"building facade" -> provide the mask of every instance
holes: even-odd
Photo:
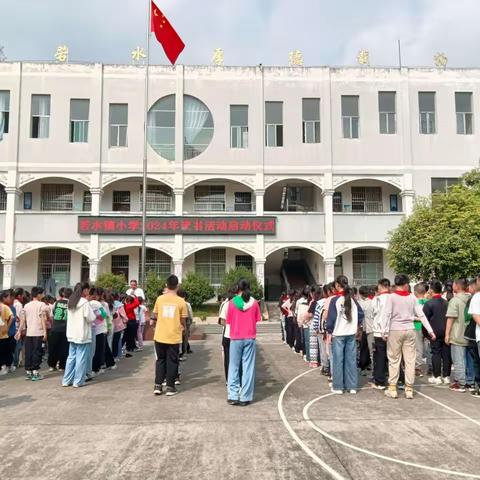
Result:
[[[323,283],[342,270],[355,284],[374,283],[380,276],[392,276],[385,257],[389,234],[412,210],[415,197],[444,189],[466,171],[479,165],[480,137],[475,116],[480,100],[480,70],[268,67],[151,66],[149,71],[148,162],[147,214],[153,228],[147,238],[147,268],[165,276],[170,270],[181,276],[190,271],[201,272],[217,285],[228,268],[242,264],[254,270],[273,299],[284,286],[288,267],[292,278],[303,272],[311,281]],[[127,278],[139,278],[141,236],[136,221],[141,217],[145,66],[30,63],[0,62],[0,254],[3,266],[3,286],[30,286],[55,280],[57,286],[70,285],[106,271],[123,272]],[[274,217],[274,232],[268,232],[259,222]],[[197,222],[199,231],[181,231],[190,222]]]

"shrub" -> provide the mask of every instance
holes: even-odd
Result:
[[[112,273],[101,273],[97,278],[95,285],[97,287],[104,288],[104,289],[118,292],[122,292],[126,291],[127,287],[127,281],[124,275],[120,274],[116,275]]]
[[[212,298],[215,293],[214,289],[206,278],[198,274],[191,272],[186,275],[182,282],[182,287],[188,294],[190,303],[193,308],[197,308],[201,306],[204,302]]]
[[[153,306],[159,294],[163,289],[165,287],[166,279],[157,276],[154,271],[147,272],[146,285],[145,293],[147,302],[149,305]]]
[[[228,291],[231,287],[236,285],[240,279],[245,278],[250,282],[251,291],[252,295],[255,299],[260,300],[263,298],[263,289],[256,276],[253,272],[244,266],[234,268],[230,269],[226,274],[223,280],[222,284],[219,288],[218,293],[220,295],[226,295]]]

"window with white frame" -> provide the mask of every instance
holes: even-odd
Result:
[[[220,285],[225,275],[226,269],[226,250],[221,248],[213,248],[211,249],[205,249],[195,253],[195,272],[203,276],[208,279],[211,285],[216,286]]]
[[[70,143],[88,143],[89,110],[89,99],[70,99]]]
[[[473,120],[472,97],[472,92],[455,92],[455,106],[456,112],[457,130],[457,134],[469,135],[473,134]]]
[[[164,185],[147,185],[146,208],[147,212],[168,212],[172,210],[172,191],[168,186]],[[140,185],[140,211],[143,207],[143,185]]]
[[[92,195],[90,191],[86,190],[83,194],[82,210],[85,211],[91,211],[92,205]]]
[[[320,98],[302,98],[302,121],[303,143],[320,143]]]
[[[172,273],[171,257],[165,253],[155,249],[147,248],[146,251],[145,265],[145,269],[147,274],[152,272],[159,278],[165,279]],[[141,270],[141,264],[140,267],[140,278],[144,277],[143,276]],[[141,248],[140,250],[140,259],[141,257]]]
[[[148,140],[151,146],[159,155],[168,160],[175,160],[175,116],[176,112],[175,103],[176,96],[172,94],[159,99],[151,108],[148,113],[148,125],[147,130],[148,136]]]
[[[252,210],[252,193],[250,192],[235,192],[234,196],[235,198],[234,211],[251,212]]]
[[[382,190],[381,187],[351,187],[352,203],[352,212],[378,213],[383,212]]]
[[[341,99],[342,126],[343,130],[343,138],[350,139],[355,139],[359,138],[359,96],[353,95],[342,95]]]
[[[244,267],[251,271],[253,271],[253,257],[249,255],[236,255],[235,258],[235,266],[236,268],[240,267]]]
[[[0,90],[0,140],[3,135],[9,132],[9,118],[10,96],[10,91]]]
[[[74,184],[41,184],[41,210],[46,211],[69,211],[73,210]]]
[[[31,138],[38,138],[40,139],[49,137],[50,106],[51,100],[50,95],[37,95],[33,94],[31,100]]]
[[[225,185],[195,185],[194,190],[194,210],[197,212],[202,212],[225,211]]]
[[[453,177],[446,178],[438,177],[431,177],[431,190],[432,194],[445,193],[447,192],[448,188],[459,183],[461,179]]]
[[[436,134],[436,124],[435,101],[435,92],[419,92],[419,120],[420,134]]]
[[[267,147],[283,147],[283,102],[273,101],[267,101],[265,104],[265,141]]]
[[[213,121],[213,117],[208,107],[199,99],[190,95],[184,95],[184,160],[191,159],[199,155],[207,149],[213,137],[214,128]]]
[[[70,286],[71,254],[71,250],[58,248],[42,248],[39,250],[38,261],[38,285],[55,295],[61,287],[66,287]],[[55,292],[51,291],[55,288]]]
[[[396,134],[396,92],[392,92],[380,91],[378,93],[379,115],[379,126],[380,134]]]
[[[383,251],[379,249],[353,249],[352,253],[353,259],[353,285],[360,286],[376,285],[379,279],[384,277],[383,268]]]
[[[128,104],[110,104],[109,117],[109,147],[126,147],[128,142],[128,137],[127,133],[128,129]]]
[[[130,191],[113,191],[113,196],[112,211],[129,212],[131,208],[131,195]]]
[[[0,185],[0,210],[6,210],[7,204],[7,194],[4,186],[2,185]]]
[[[248,105],[230,105],[230,116],[231,138],[231,148],[248,148]]]

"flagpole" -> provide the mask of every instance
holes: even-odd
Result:
[[[142,231],[141,254],[141,277],[140,281],[144,291],[146,288],[146,274],[145,270],[146,266],[146,222],[147,190],[147,172],[148,166],[147,155],[148,151],[147,138],[148,107],[149,95],[149,67],[150,57],[149,59],[150,49],[151,9],[151,0],[146,0],[147,6],[146,39],[145,93],[144,102],[144,142],[143,161],[142,170],[143,178],[142,213]]]

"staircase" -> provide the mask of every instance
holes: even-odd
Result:
[[[314,276],[313,276],[307,263],[304,259],[294,260],[284,259],[282,266],[282,270],[283,276],[286,280],[287,286],[286,284],[287,289],[293,289],[298,290],[303,288],[307,285],[313,285],[315,282]]]

